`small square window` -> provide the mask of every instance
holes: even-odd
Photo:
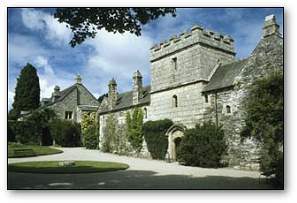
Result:
[[[70,120],[72,119],[72,111],[66,111],[65,114],[65,119]]]

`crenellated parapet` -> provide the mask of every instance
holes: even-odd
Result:
[[[177,35],[172,36],[169,40],[164,41],[151,47],[151,59],[150,57],[151,62],[155,61],[170,54],[174,53],[178,51],[194,45],[199,44],[212,48],[217,49],[230,54],[235,55],[234,46],[234,41],[232,37],[228,35],[223,35],[219,33],[209,30],[197,25],[195,25],[188,31],[182,33],[177,36]]]

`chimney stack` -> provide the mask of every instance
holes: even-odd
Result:
[[[143,96],[142,80],[142,76],[140,72],[139,71],[138,69],[133,75],[133,105],[137,105],[139,102],[139,101]]]
[[[114,78],[113,77],[111,81],[110,79],[108,86],[109,87],[108,96],[108,105],[110,110],[114,109],[115,106],[117,101],[117,84]]]
[[[60,87],[56,85],[54,88],[54,92],[52,94],[52,99],[54,103],[60,96]]]
[[[276,35],[280,36],[279,30],[279,26],[276,22],[276,19],[274,15],[270,15],[265,17],[265,20],[263,28],[263,38],[264,38],[268,37],[272,35]]]
[[[75,79],[76,83],[78,84],[82,84],[82,79],[80,75],[78,73]]]

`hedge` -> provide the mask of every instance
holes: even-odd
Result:
[[[173,125],[172,121],[168,119],[164,119],[164,120],[151,121],[147,121],[143,126],[144,137],[147,144],[148,151],[149,151],[153,159],[165,159],[166,151],[167,153],[168,144],[168,140],[166,136],[165,135],[166,131]]]

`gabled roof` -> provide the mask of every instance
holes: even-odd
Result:
[[[93,95],[83,84],[77,83],[69,87],[61,91],[60,90],[59,97],[53,102],[52,98],[53,96],[50,98],[43,98],[42,101],[46,101],[49,102],[45,105],[49,106],[47,105],[52,105],[58,102],[63,101],[65,97],[66,97],[72,92],[76,90],[78,91],[78,85],[85,89],[85,91],[87,91],[93,98],[93,99],[97,101],[97,100]]]
[[[115,111],[131,107],[133,106],[133,91],[129,91],[127,92],[123,92],[125,93],[118,94],[118,97],[116,105],[114,109],[110,110],[109,110],[106,108],[101,109],[101,112],[99,113],[106,113],[110,111]],[[143,96],[144,97],[140,98],[138,105],[141,105],[146,104],[150,102],[150,92],[151,86],[146,86],[144,87],[143,88]]]
[[[248,59],[244,59],[244,60],[237,61],[229,64],[224,65],[218,68],[211,78],[209,82],[204,88],[202,92],[207,92],[225,88],[233,86],[233,83],[236,77],[237,76],[238,76],[245,65]]]

